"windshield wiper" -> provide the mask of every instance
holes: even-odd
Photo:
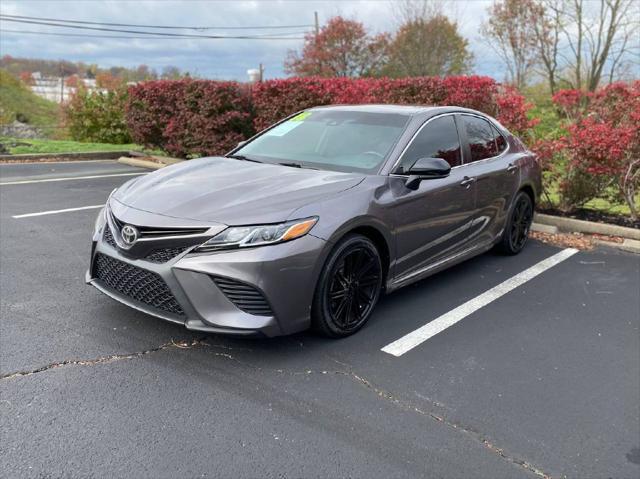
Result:
[[[301,163],[291,162],[280,162],[279,165],[284,166],[297,168],[301,168],[312,169],[317,170],[317,168],[310,167],[302,164]]]
[[[261,163],[263,162],[256,159],[253,159],[243,155],[229,155],[228,158],[238,159],[239,160],[253,162],[257,163]]]

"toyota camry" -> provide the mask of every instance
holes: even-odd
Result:
[[[495,247],[508,254],[517,254],[525,247],[542,176],[535,156],[495,119],[476,111],[454,107],[364,105],[316,107],[294,114],[239,145],[224,157],[209,157],[186,161],[132,179],[113,192],[96,220],[87,282],[112,298],[131,307],[194,330],[225,334],[277,336],[312,328],[329,337],[343,337],[358,331],[369,319],[379,297]]]

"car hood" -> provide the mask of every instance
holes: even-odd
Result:
[[[129,207],[161,215],[198,221],[221,223],[229,225],[272,223],[286,220],[298,208],[356,186],[364,179],[364,175],[287,167],[279,165],[257,163],[221,157],[212,157],[186,161],[137,178],[119,188],[111,198]]]

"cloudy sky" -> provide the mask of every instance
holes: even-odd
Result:
[[[152,25],[225,27],[211,30],[163,30],[167,32],[201,35],[223,35],[256,34],[262,35],[289,34],[295,39],[247,40],[209,39],[132,39],[65,37],[40,34],[15,33],[9,30],[82,34],[135,36],[131,34],[66,29],[40,25],[4,22],[0,23],[0,53],[14,56],[72,60],[98,64],[103,67],[118,66],[133,66],[143,63],[160,70],[167,65],[174,65],[203,77],[223,79],[247,79],[246,71],[262,62],[265,67],[265,78],[284,77],[283,62],[288,50],[301,48],[301,33],[311,27],[300,27],[277,30],[234,30],[229,27],[299,25],[313,25],[314,11],[318,12],[320,24],[336,14],[361,21],[373,33],[394,30],[397,24],[397,4],[392,0],[259,0],[247,1],[183,0],[1,0],[0,9],[1,14],[84,21]],[[503,79],[504,70],[494,53],[482,42],[478,32],[491,0],[456,0],[448,2],[447,14],[458,22],[462,34],[468,39],[475,58],[475,72]]]

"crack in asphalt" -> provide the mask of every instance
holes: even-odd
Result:
[[[353,379],[372,391],[381,398],[390,402],[404,410],[411,411],[425,417],[429,418],[445,425],[450,428],[464,433],[474,440],[480,442],[487,448],[503,459],[532,473],[539,477],[546,479],[552,479],[552,476],[526,461],[512,456],[508,454],[501,448],[491,443],[488,439],[478,432],[454,422],[448,420],[443,416],[438,415],[432,412],[424,410],[414,405],[409,401],[396,397],[393,393],[377,387],[370,381],[350,371],[347,374]]]
[[[529,462],[506,453],[504,449],[497,446],[479,432],[449,420],[444,417],[422,409],[414,405],[410,401],[401,399],[390,392],[376,386],[369,380],[355,373],[350,365],[326,355],[330,360],[347,368],[347,370],[316,370],[310,369],[299,371],[290,371],[283,369],[266,369],[251,363],[245,362],[228,353],[212,352],[216,356],[223,357],[244,366],[261,372],[267,370],[279,374],[285,374],[293,376],[318,374],[327,375],[338,375],[347,377],[360,385],[373,392],[379,397],[407,411],[416,413],[422,416],[443,424],[452,429],[465,434],[473,440],[481,444],[504,460],[537,476],[544,479],[552,479],[552,476]],[[233,349],[227,347],[224,349]]]
[[[230,360],[241,366],[262,372],[266,370],[278,374],[286,374],[292,376],[319,374],[326,375],[338,375],[346,377],[375,393],[378,397],[406,411],[413,412],[442,424],[454,430],[462,432],[472,439],[481,444],[504,460],[525,470],[543,479],[552,479],[552,476],[527,461],[512,456],[490,441],[479,432],[449,420],[442,416],[415,406],[411,401],[402,399],[387,390],[378,387],[368,379],[355,373],[352,366],[329,356],[324,356],[330,360],[344,367],[346,369],[326,370],[317,370],[309,369],[297,371],[291,371],[283,369],[266,369],[251,363],[240,360],[231,353],[215,351],[209,351],[212,355]],[[98,357],[94,359],[82,360],[67,360],[51,363],[36,369],[12,372],[0,376],[0,380],[8,379],[36,374],[57,368],[75,365],[80,366],[90,366],[140,358],[150,354],[173,348],[182,349],[193,349],[199,347],[209,347],[232,351],[237,349],[243,351],[252,351],[245,348],[235,348],[219,344],[206,342],[206,338],[197,338],[189,340],[170,341],[157,347],[137,352]]]
[[[30,370],[17,371],[1,375],[0,380],[2,380],[31,375],[66,366],[90,366],[110,363],[118,361],[136,359],[149,354],[172,348],[185,349],[189,349],[206,344],[202,338],[201,339],[185,340],[176,341],[172,340],[157,347],[137,352],[104,356],[92,359],[76,360],[66,360],[55,362]]]

